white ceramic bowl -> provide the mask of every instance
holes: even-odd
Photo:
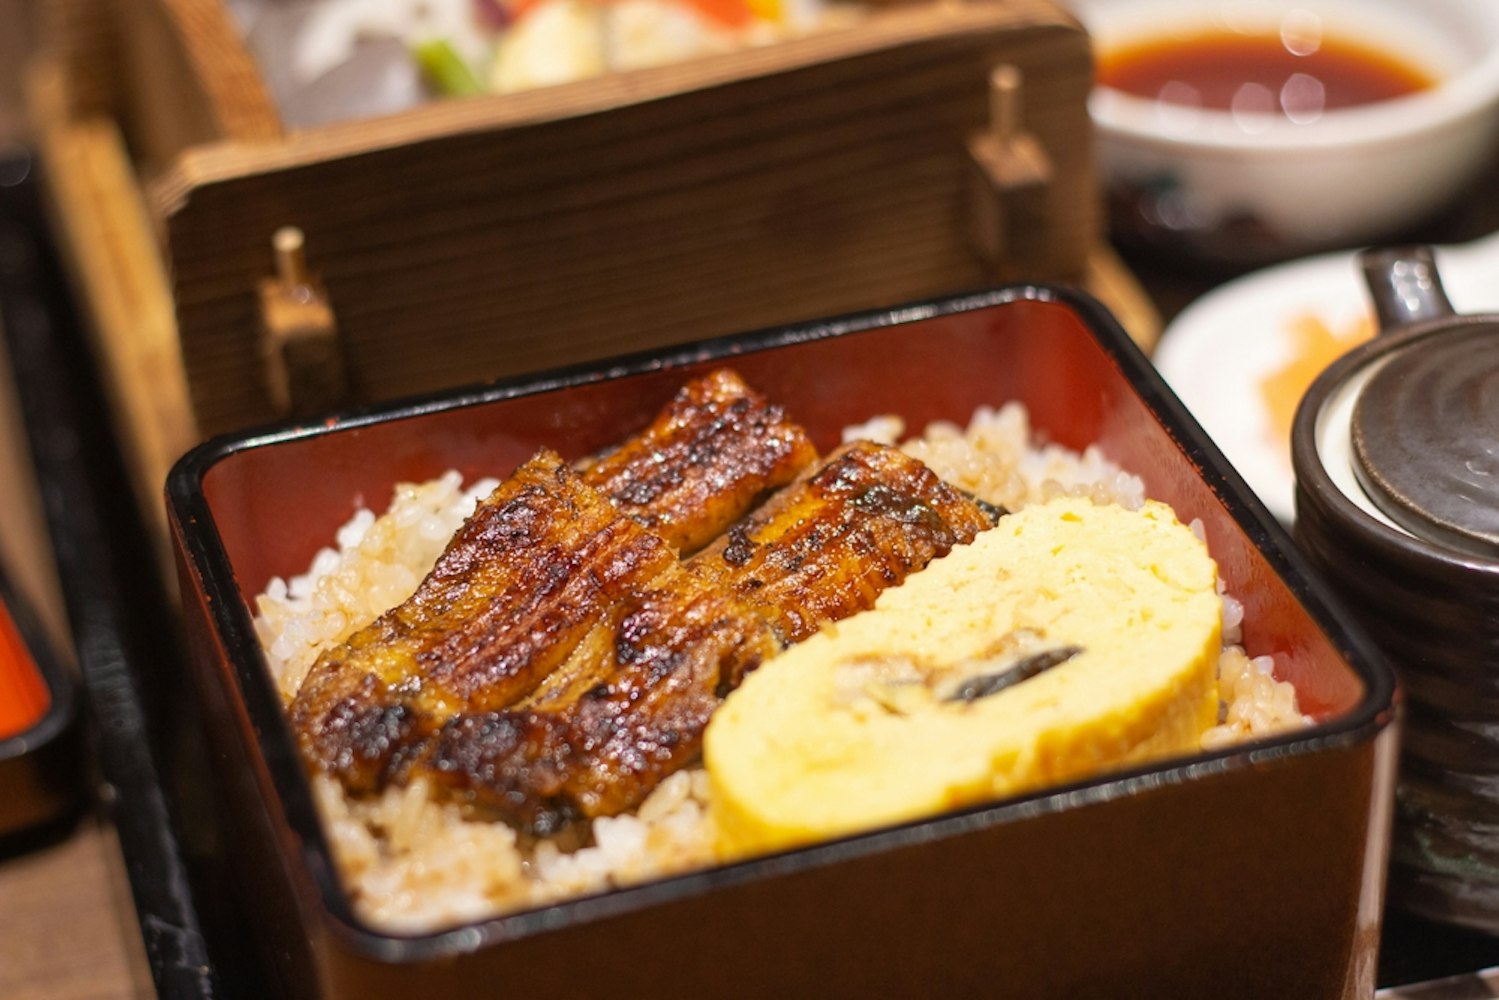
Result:
[[[1166,35],[1216,28],[1252,32],[1276,31],[1286,18],[1318,18],[1326,35],[1390,54],[1438,79],[1435,87],[1393,100],[1327,112],[1300,125],[1283,116],[1185,108],[1097,85],[1090,98],[1102,175],[1108,185],[1116,235],[1187,246],[1208,256],[1263,261],[1388,239],[1444,207],[1489,162],[1499,125],[1499,1],[1480,0],[1069,0],[1069,5],[1093,36],[1096,53]]]

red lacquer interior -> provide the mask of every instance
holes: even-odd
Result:
[[[725,362],[810,429],[823,449],[837,444],[840,428],[886,412],[900,414],[912,429],[938,418],[964,422],[977,406],[1019,399],[1028,406],[1034,426],[1050,439],[1077,449],[1096,441],[1107,455],[1144,479],[1149,495],[1172,504],[1183,520],[1201,519],[1227,585],[1246,605],[1246,647],[1251,655],[1274,654],[1279,675],[1297,685],[1304,709],[1321,718],[1350,710],[1363,694],[1362,682],[1236,523],[1194,465],[1076,312],[1065,304],[1026,300],[939,317],[572,388],[399,419],[237,452],[216,464],[205,476],[205,494],[244,599],[250,602],[272,576],[300,573],[360,504],[383,510],[395,482],[427,479],[455,467],[467,478],[504,475],[543,444],[574,458],[606,446],[645,424],[687,376]]]

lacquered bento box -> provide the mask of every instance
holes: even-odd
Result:
[[[1373,991],[1399,716],[1396,680],[1376,651],[1336,613],[1332,597],[1111,317],[1091,299],[1066,289],[1023,285],[746,335],[211,440],[181,459],[167,486],[193,668],[243,896],[266,964],[289,994],[347,998],[456,995],[769,996],[1369,996]],[[1256,743],[1135,769],[858,836],[424,934],[392,935],[362,923],[339,885],[305,774],[252,626],[251,602],[272,576],[299,572],[360,504],[379,504],[396,482],[429,479],[455,467],[468,478],[504,475],[543,444],[581,458],[645,423],[688,376],[727,363],[807,427],[821,450],[836,444],[841,427],[896,412],[913,428],[939,417],[964,422],[976,406],[1020,399],[1045,438],[1078,450],[1093,441],[1187,520],[1200,519],[1226,585],[1246,606],[1244,645],[1251,655],[1270,653],[1316,725]]]

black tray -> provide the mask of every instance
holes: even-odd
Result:
[[[275,988],[247,947],[245,917],[228,891],[222,834],[202,752],[201,723],[181,693],[187,686],[179,620],[126,474],[72,295],[62,272],[40,207],[41,170],[11,162],[4,164],[0,177],[25,176],[19,183],[0,187],[0,326],[12,360],[77,651],[103,786],[104,808],[118,830],[130,892],[157,995],[165,1000],[204,1000],[273,997]],[[1391,913],[1386,917],[1379,975],[1380,985],[1404,984],[1499,965],[1499,939]]]

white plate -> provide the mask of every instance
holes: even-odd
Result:
[[[1163,377],[1271,512],[1288,526],[1294,521],[1294,483],[1288,441],[1275,432],[1260,387],[1264,379],[1286,366],[1294,350],[1294,324],[1311,315],[1338,332],[1372,318],[1372,308],[1353,253],[1335,253],[1302,259],[1255,272],[1223,285],[1192,303],[1165,329],[1153,360]],[[1435,249],[1445,289],[1458,312],[1499,312],[1499,236],[1499,232],[1468,244]]]

